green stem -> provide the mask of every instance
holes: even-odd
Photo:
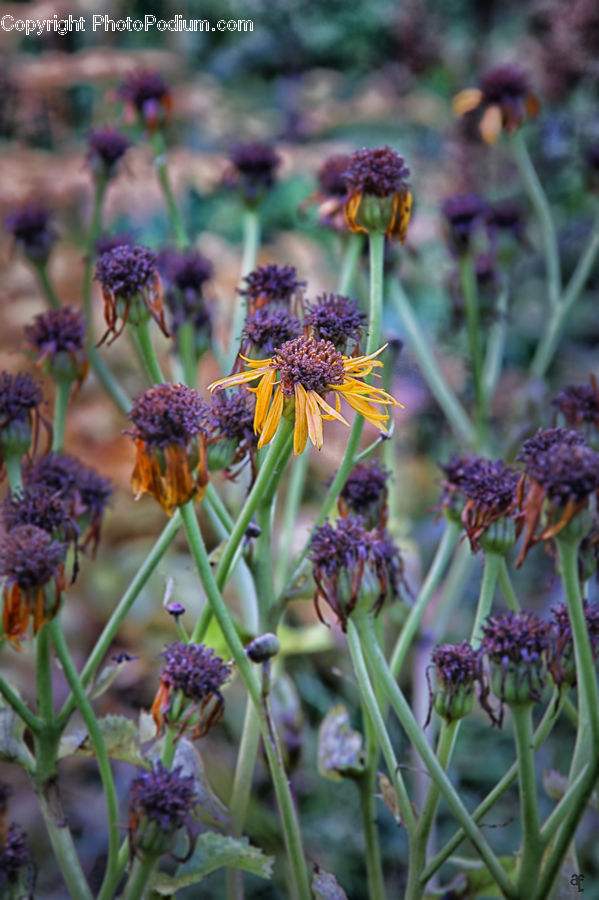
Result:
[[[365,767],[358,781],[362,824],[364,834],[368,893],[370,900],[385,900],[385,889],[380,848],[376,819],[376,801],[375,797],[379,748],[376,737],[376,731],[368,708],[363,702],[363,722],[365,737]]]
[[[150,328],[150,320],[146,320],[136,325],[129,325],[129,331],[135,348],[142,362],[152,384],[157,384],[164,383],[165,379],[158,361],[152,339]]]
[[[445,528],[433,560],[415,601],[403,626],[394,648],[389,666],[394,679],[398,677],[407,653],[418,629],[427,606],[440,581],[447,564],[454,550],[461,528],[460,523],[454,521],[446,520]]]
[[[50,279],[47,267],[47,263],[43,262],[33,262],[32,264],[37,274],[43,292],[50,306],[55,309],[60,309],[61,304]]]
[[[384,260],[384,247],[385,237],[383,233],[369,233],[369,263],[370,273],[369,330],[366,347],[366,356],[372,353],[379,348],[383,308]]]
[[[295,892],[300,900],[310,900],[311,895],[298,822],[286,774],[273,737],[270,723],[267,719],[262,703],[261,688],[251,664],[246,654],[213,575],[192,503],[186,503],[180,510],[191,552],[210,605],[254,705],[255,714],[259,722],[279,808]],[[263,469],[268,464],[267,456]]]
[[[93,900],[92,894],[80,864],[70,831],[62,814],[59,821],[57,821],[56,812],[45,796],[38,794],[38,798],[42,815],[46,825],[53,852],[70,895],[78,900]]]
[[[561,292],[561,273],[559,251],[556,232],[548,201],[531,159],[523,136],[522,129],[517,129],[511,137],[511,147],[522,178],[523,184],[535,211],[541,228],[546,270],[548,281],[548,290],[550,305],[552,309],[557,306]]]
[[[123,900],[142,900],[144,893],[157,861],[156,857],[152,855],[144,853],[136,856],[131,873],[128,879],[123,896]]]
[[[555,354],[563,324],[572,307],[581,293],[593,267],[599,248],[599,220],[592,231],[586,246],[580,258],[560,301],[552,311],[531,363],[531,374],[538,379],[543,378]]]
[[[166,146],[162,129],[158,129],[153,132],[151,139],[154,156],[154,162],[158,179],[165,199],[169,219],[174,232],[178,249],[184,250],[190,245],[188,233],[172,191],[168,171]]]
[[[11,493],[15,493],[23,490],[23,484],[21,462],[21,456],[13,453],[6,453],[6,450],[4,453],[4,461],[9,482]]]
[[[485,837],[476,826],[429,745],[400,688],[393,678],[380,649],[370,631],[362,631],[360,637],[365,655],[386,695],[408,736],[427,768],[432,779],[436,782],[450,809],[462,826],[506,898],[516,898],[514,886],[496,856]]]
[[[84,689],[88,686],[114,638],[120,626],[128,614],[133,604],[157,567],[176,536],[181,526],[181,519],[177,511],[168,522],[143,563],[139,569],[111,615],[86,662],[79,678]],[[57,718],[63,727],[76,705],[72,693],[65,703]]]
[[[399,281],[392,284],[391,296],[398,314],[408,335],[413,351],[428,387],[443,411],[457,439],[462,443],[472,446],[476,445],[476,433],[471,421],[457,398],[450,388],[441,372],[408,299]]]
[[[478,823],[515,781],[518,774],[518,763],[514,762],[490,793],[483,800],[472,814],[472,819]],[[558,698],[558,690],[554,689],[553,695],[537,728],[533,737],[533,746],[535,751],[539,749],[547,738],[557,721],[559,710],[564,697]],[[454,852],[460,844],[467,836],[465,830],[460,828],[438,853],[431,859],[421,875],[421,883],[425,884]]]
[[[530,897],[536,884],[542,852],[537,796],[536,778],[532,732],[532,703],[524,706],[512,706],[511,710],[514,723],[518,760],[520,801],[523,838],[517,876],[517,887],[521,897]]]
[[[272,543],[272,525],[274,498],[263,497],[259,503],[256,512],[256,523],[261,532],[255,542],[253,561],[249,564],[253,575],[259,607],[259,631],[267,628],[269,615],[276,605],[273,576]]]
[[[240,287],[243,287],[243,279],[255,268],[260,240],[261,232],[260,219],[258,210],[251,208],[245,208],[242,220],[243,240],[243,250],[240,277]],[[245,296],[238,293],[236,298],[230,335],[227,368],[228,372],[232,369],[239,349],[239,344],[247,312],[247,302]]]
[[[280,547],[285,548],[285,552],[278,553],[275,575],[276,584],[281,588],[285,583],[289,565],[289,552],[292,546],[292,538],[297,526],[297,517],[303,494],[309,462],[309,452],[307,447],[302,454],[293,461],[285,495],[285,503],[281,528]]]
[[[395,785],[401,817],[410,837],[416,826],[416,822],[413,809],[409,798],[384,720],[367,668],[361,643],[360,632],[362,628],[369,629],[370,625],[368,621],[355,620],[355,612],[353,617],[349,619],[348,624],[347,636],[354,671],[358,681],[363,707],[369,713],[390,777]]]
[[[506,562],[505,557],[502,557],[499,569],[498,581],[508,607],[508,608],[515,612],[520,612],[520,605],[513,587]]]
[[[254,711],[253,700],[248,695],[242,733],[239,748],[232,792],[229,808],[233,823],[234,833],[238,836],[242,834],[250,798],[252,783],[252,778],[259,744],[260,732],[260,726]],[[229,868],[226,873],[227,900],[243,899],[243,873]]]
[[[389,436],[381,435],[377,438],[363,450],[354,457],[353,462],[353,466],[355,466],[367,459],[376,449],[387,442]]]
[[[482,379],[482,351],[480,337],[480,323],[478,303],[478,291],[473,260],[470,255],[463,255],[460,260],[460,276],[465,305],[468,340],[472,369],[475,397],[475,417],[479,433],[479,443],[484,442],[485,414],[485,392]]]
[[[485,358],[482,373],[482,381],[486,406],[490,404],[498,381],[501,369],[507,334],[507,328],[508,322],[507,315],[509,295],[509,290],[506,283],[500,290],[495,311],[495,320],[490,328]]]
[[[204,501],[209,503],[227,535],[232,531],[234,523],[224,503],[216,491],[212,483],[210,481],[207,486]]]
[[[364,242],[364,236],[359,233],[350,233],[348,236],[339,272],[339,277],[336,290],[338,294],[347,295],[351,288],[357,266],[361,256]]]
[[[191,322],[184,322],[179,328],[177,332],[177,344],[182,365],[183,371],[183,377],[185,384],[192,387],[196,387],[197,365],[198,361],[196,351],[194,327]]]
[[[482,640],[482,634],[481,627],[483,622],[490,613],[498,577],[501,565],[502,556],[496,553],[486,552],[484,555],[484,563],[483,574],[476,613],[471,635],[470,643],[475,650],[479,648]]]
[[[10,706],[29,728],[34,734],[38,733],[41,727],[41,722],[39,718],[35,716],[4,678],[0,677],[0,693]]]
[[[82,717],[87,727],[91,743],[95,753],[106,800],[108,821],[108,853],[106,878],[111,878],[117,864],[119,845],[118,805],[112,772],[104,741],[99,725],[72,660],[57,616],[47,626],[66,678]]]
[[[55,380],[55,399],[53,421],[53,431],[52,452],[61,452],[64,448],[64,433],[66,417],[70,392],[73,383],[71,378],[57,377]]]

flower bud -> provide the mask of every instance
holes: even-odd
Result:
[[[472,711],[474,700],[474,686],[479,674],[479,655],[468,642],[463,641],[456,645],[448,644],[437,646],[432,655],[431,659],[435,672],[436,687],[430,690],[430,680],[429,685],[431,703],[426,725],[430,719],[432,708],[448,723],[464,717]]]

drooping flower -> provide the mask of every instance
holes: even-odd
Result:
[[[104,315],[108,327],[97,346],[101,345],[111,334],[110,344],[120,335],[128,321],[135,325],[153,318],[166,337],[171,337],[164,318],[161,281],[156,267],[157,259],[156,254],[144,247],[135,245],[122,245],[106,252],[98,259],[94,279],[101,284],[104,301]],[[117,329],[117,322],[120,317],[122,321],[121,327]]]
[[[343,397],[350,406],[385,434],[389,415],[387,411],[379,411],[375,406],[401,405],[384,390],[366,384],[363,379],[383,364],[376,358],[383,348],[368,356],[350,358],[344,356],[328,341],[316,340],[312,337],[301,337],[283,344],[269,360],[252,360],[242,357],[248,367],[247,371],[219,380],[208,386],[211,392],[221,388],[247,383],[260,379],[258,387],[250,389],[257,395],[253,429],[260,434],[258,448],[265,446],[275,435],[286,405],[290,415],[293,408],[294,422],[294,454],[302,454],[309,436],[313,444],[320,450],[323,444],[322,419],[335,419],[347,425],[339,410],[339,398]],[[335,409],[324,398],[331,391],[335,393]]]
[[[131,72],[125,79],[117,91],[119,97],[126,101],[137,115],[140,122],[150,133],[162,128],[171,120],[173,108],[173,101],[171,91],[160,73],[151,70],[139,69]]]
[[[69,307],[58,309],[51,309],[35,316],[33,324],[25,326],[25,336],[29,346],[38,354],[36,365],[48,371],[56,378],[65,378],[76,381],[80,385],[86,376],[89,366],[85,344],[86,320],[82,313]]]
[[[103,127],[92,130],[89,134],[87,139],[88,147],[88,163],[94,175],[98,178],[105,180],[112,178],[116,173],[120,161],[131,144],[129,139],[112,127]]]
[[[13,210],[5,219],[6,228],[12,234],[16,246],[32,263],[45,264],[49,258],[50,252],[56,240],[56,233],[51,224],[51,214],[46,208],[34,202],[28,202]]]
[[[162,655],[166,661],[160,676],[160,686],[152,706],[152,714],[159,734],[165,721],[179,725],[179,736],[183,733],[192,719],[197,718],[193,725],[193,734],[195,738],[203,737],[222,717],[224,710],[224,699],[220,690],[231,675],[231,666],[216,655],[213,649],[201,644],[175,642],[166,648]]]
[[[206,451],[207,432],[204,425],[207,413],[207,405],[195,390],[183,384],[159,384],[136,396],[129,416],[135,427],[129,434],[134,438],[137,451],[136,462],[132,476],[132,486],[137,498],[144,493],[150,493],[170,517],[176,508],[194,498],[201,499],[209,479],[207,470]]]
[[[244,201],[248,206],[253,207],[260,203],[264,196],[274,185],[276,171],[281,162],[281,158],[272,145],[263,141],[247,141],[236,144],[231,151],[230,158],[231,165],[225,176],[225,183],[232,187],[238,187]]]
[[[256,457],[257,439],[253,428],[255,408],[255,400],[247,389],[242,388],[229,392],[221,391],[214,396],[206,414],[205,426],[208,433],[208,469],[215,471],[224,470],[227,477],[234,480],[245,463],[249,460],[251,465],[253,482],[257,474]]]
[[[390,474],[378,461],[374,460],[369,462],[359,463],[352,470],[339,495],[338,504],[339,513],[343,518],[349,515],[362,517],[368,528],[383,528],[386,523],[388,512],[387,502],[388,494],[387,484]]]
[[[65,584],[64,561],[67,545],[53,540],[49,533],[33,525],[21,525],[8,532],[0,541],[0,575],[5,579],[4,590],[3,625],[5,637],[16,650],[21,650],[20,640],[26,633],[30,617],[32,617],[34,635],[47,622],[52,620],[58,611]],[[55,586],[53,599],[46,595],[45,587],[51,583]]]
[[[480,675],[480,654],[465,640],[457,644],[438,645],[433,652],[431,659],[432,666],[427,667],[426,673],[429,684],[429,708],[428,715],[424,728],[428,724],[433,709],[449,723],[464,717],[471,712],[474,701],[474,686]],[[431,667],[435,670],[436,681],[435,690],[431,687],[429,673]]]
[[[3,371],[0,376],[0,472],[4,467],[4,461],[9,455],[19,458],[31,451],[35,453],[38,445],[40,424],[45,427],[50,444],[52,428],[42,415],[39,408],[43,398],[42,389],[27,372],[13,375]]]
[[[332,293],[318,296],[314,302],[306,304],[306,313],[304,317],[304,323],[311,328],[316,339],[330,341],[337,350],[345,354],[359,344],[367,323],[367,316],[359,310],[357,301],[353,300],[346,296]]]
[[[192,853],[197,835],[197,827],[192,816],[198,802],[198,798],[193,774],[185,775],[181,766],[168,770],[162,762],[158,761],[148,770],[141,770],[129,786],[129,822],[128,826],[131,848],[131,859],[140,851],[156,857],[168,852],[181,862],[185,861]],[[170,848],[178,831],[185,827],[188,835],[189,849],[184,858],[175,857]]]
[[[269,304],[284,305],[295,314],[301,304],[302,290],[307,282],[298,279],[296,270],[292,265],[280,266],[273,264],[268,264],[256,268],[243,279],[247,285],[238,292],[246,298],[248,315],[253,315],[258,309]]]
[[[485,142],[490,144],[495,142],[504,128],[509,133],[518,129],[527,115],[534,118],[539,112],[539,103],[537,98],[530,90],[528,76],[517,64],[507,63],[493,68],[483,75],[479,88],[469,88],[462,91],[454,98],[453,107],[455,115],[461,116],[479,109],[482,115],[479,125],[480,134]]]
[[[412,198],[406,179],[409,175],[409,170],[404,164],[404,159],[389,146],[373,149],[365,148],[352,154],[345,176],[348,195],[344,205],[344,212],[347,226],[354,232],[372,232],[383,233],[389,238],[404,242],[411,214]]]

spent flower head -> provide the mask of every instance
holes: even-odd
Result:
[[[539,110],[539,101],[530,89],[528,76],[520,66],[514,63],[507,63],[495,67],[487,71],[482,77],[478,88],[469,88],[462,91],[454,98],[453,107],[455,115],[461,116],[476,110],[480,113],[479,131],[485,143],[494,143],[502,131],[513,132],[518,129],[526,117],[535,117]]]
[[[204,293],[204,285],[212,278],[214,270],[211,262],[199,252],[193,250],[183,251],[168,249],[160,253],[158,259],[158,268],[164,284],[164,298],[170,314],[170,325],[176,339],[181,326],[187,323],[192,327],[195,339],[196,351],[199,356],[209,348],[212,334],[212,311]]]
[[[138,850],[156,857],[170,851],[172,843],[178,831],[185,826],[189,839],[189,851],[186,858],[191,854],[195,842],[196,830],[192,815],[198,803],[198,798],[193,775],[184,775],[182,767],[168,769],[159,761],[151,765],[151,769],[140,771],[130,784],[129,793],[129,831],[132,858]]]
[[[247,316],[245,321],[242,338],[242,347],[244,355],[251,352],[273,353],[275,349],[287,341],[299,337],[302,333],[302,322],[285,307],[270,304],[259,308],[252,314]]]
[[[164,311],[162,299],[162,286],[157,268],[157,255],[147,248],[136,245],[123,245],[104,252],[97,261],[94,279],[100,283],[104,300],[104,312],[107,329],[99,343],[103,343],[111,334],[110,344],[119,336],[128,321],[134,326],[153,318],[166,336],[170,336],[164,317]],[[121,327],[117,329],[118,318],[122,319]]]
[[[348,154],[334,154],[326,159],[318,171],[317,175],[319,188],[312,198],[318,205],[318,215],[320,225],[330,228],[338,232],[344,231],[346,226],[343,210],[343,206],[348,192],[345,177],[351,159]]]
[[[25,326],[25,337],[28,344],[37,355],[36,365],[48,371],[56,378],[65,378],[69,380],[75,380],[80,384],[86,376],[89,366],[85,344],[86,322],[84,314],[67,306],[59,309],[51,309],[35,316],[33,323]]]
[[[388,482],[391,474],[376,459],[368,462],[358,463],[351,471],[339,495],[338,504],[339,513],[343,518],[349,515],[362,517],[368,528],[385,527],[388,513],[387,501],[388,497]]]
[[[448,722],[462,718],[471,712],[474,700],[474,686],[480,675],[480,655],[466,640],[456,644],[437,645],[431,656],[431,666],[427,667],[427,678],[429,685],[429,709],[425,728],[428,723],[433,709]],[[436,687],[431,687],[429,669],[434,667]]]
[[[0,467],[8,456],[20,458],[29,452],[30,447],[35,454],[38,444],[40,423],[44,426],[50,439],[51,427],[39,411],[43,396],[41,388],[28,373],[19,373],[13,375],[3,370],[0,374]]]
[[[215,394],[206,415],[206,427],[208,431],[208,469],[216,471],[224,470],[225,475],[233,481],[244,465],[249,459],[252,471],[252,484],[257,474],[256,451],[258,439],[254,431],[255,401],[250,392],[243,387],[233,391],[223,391]]]
[[[173,104],[172,95],[170,89],[160,73],[151,70],[139,69],[131,72],[126,77],[118,89],[118,96],[127,103],[137,116],[140,123],[151,133],[163,128],[172,118]]]
[[[410,170],[405,166],[403,157],[387,146],[374,149],[365,148],[352,154],[345,176],[348,195],[344,205],[344,211],[347,224],[351,231],[383,233],[390,239],[398,239],[402,244],[405,239],[411,214],[412,198],[407,182]]]
[[[205,426],[207,405],[196,390],[183,384],[165,384],[156,385],[136,396],[129,416],[135,427],[128,433],[134,438],[137,451],[136,462],[132,476],[132,486],[137,498],[144,493],[149,493],[169,515],[179,506],[194,498],[201,499],[209,479],[206,461],[206,448],[207,432]]]
[[[27,842],[27,835],[21,826],[16,823],[11,823],[1,840],[0,853],[0,896],[17,900],[33,900],[36,880],[36,871]]]
[[[108,126],[91,130],[87,139],[88,149],[88,163],[95,177],[104,180],[108,180],[116,174],[120,160],[131,145],[131,141],[124,135],[112,127]]]
[[[45,264],[49,258],[50,252],[56,240],[56,232],[51,223],[51,214],[46,208],[34,202],[28,202],[15,209],[5,217],[5,226],[14,239],[15,245],[31,262],[38,264]]]
[[[443,202],[442,209],[445,231],[450,249],[458,256],[467,255],[471,249],[473,238],[478,227],[482,223],[484,214],[486,210],[486,202],[474,192],[463,194],[456,194],[446,198]]]
[[[301,303],[302,291],[307,282],[298,279],[296,270],[292,265],[280,266],[273,264],[266,264],[255,269],[244,278],[246,286],[240,289],[239,293],[246,298],[249,316],[258,309],[269,304],[284,305],[292,311]]]
[[[554,407],[563,417],[568,427],[572,429],[582,428],[589,431],[593,428],[595,432],[599,431],[599,387],[593,373],[589,384],[569,385],[563,388],[551,402]]]
[[[551,621],[550,642],[548,650],[548,669],[555,684],[560,688],[565,683],[567,687],[575,686],[577,681],[573,638],[569,613],[567,604],[563,602],[551,608]],[[584,615],[594,661],[599,657],[599,604],[590,605],[586,599],[583,604]]]
[[[276,171],[280,165],[282,159],[270,143],[262,141],[244,141],[236,144],[232,149],[230,155],[230,167],[225,176],[225,183],[238,189],[245,203],[250,207],[258,205],[274,184]]]
[[[318,296],[314,302],[306,304],[306,313],[304,319],[304,324],[310,327],[314,336],[318,339],[329,341],[341,352],[345,353],[359,344],[367,324],[367,316],[359,310],[357,301],[343,295],[330,293]]]

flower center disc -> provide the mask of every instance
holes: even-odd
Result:
[[[325,393],[330,385],[342,385],[345,377],[342,355],[331,342],[324,340],[316,340],[312,337],[301,337],[286,342],[276,351],[270,366],[279,371],[283,393],[287,396],[293,396],[295,385],[301,384],[306,391],[314,391],[320,394]]]

